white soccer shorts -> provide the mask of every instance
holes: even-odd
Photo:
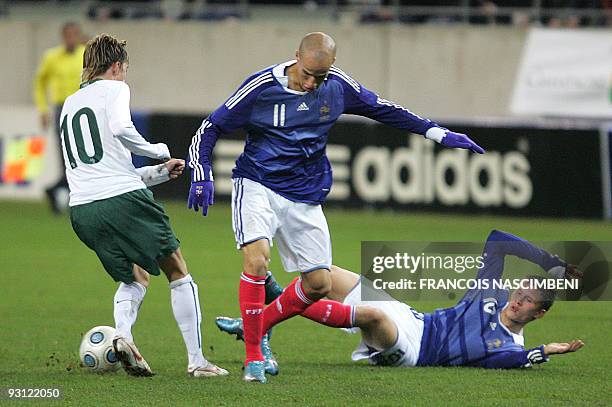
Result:
[[[396,325],[400,336],[399,341],[405,345],[403,349],[405,353],[405,357],[400,366],[405,367],[411,367],[416,365],[419,355],[424,326],[424,322],[415,316],[414,310],[406,304],[396,300],[381,290],[372,291],[371,283],[361,278],[359,282],[349,293],[345,298],[343,303],[351,306],[366,305],[382,310]],[[362,340],[352,354],[352,360],[356,361],[364,359],[368,359],[372,352],[368,346],[368,342]],[[360,328],[348,328],[343,330],[350,333],[358,333]],[[380,301],[368,301],[374,298],[380,298]],[[369,290],[364,297],[362,297],[362,289],[364,293]],[[361,300],[363,298],[369,299],[367,301]]]
[[[247,244],[264,238],[268,240],[271,245],[276,242],[284,269],[288,272],[307,272],[319,269],[329,269],[332,263],[331,240],[326,220],[320,205],[315,205],[290,201],[259,183],[245,178],[234,178],[233,182],[232,199],[232,224],[238,249]]]

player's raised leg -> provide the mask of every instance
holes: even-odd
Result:
[[[359,281],[359,275],[334,265],[329,269],[332,282],[332,288],[327,295],[326,299],[322,299],[316,302],[309,307],[300,315],[304,317],[331,327],[347,327],[348,316],[354,318],[354,315],[347,315],[345,311],[346,307],[340,307],[346,296],[355,286]],[[243,330],[242,319],[220,316],[216,318],[216,325],[223,331],[236,336],[238,340],[243,340]],[[266,305],[272,303],[282,294],[285,289],[276,281],[271,271],[267,271],[265,285],[265,301]],[[299,278],[297,278],[286,288],[293,288]]]
[[[384,301],[378,301],[371,303],[365,303],[361,301],[360,275],[336,266],[331,266],[332,288],[327,297],[340,302],[347,306],[351,306],[353,310],[353,326],[360,329],[363,345],[377,350],[369,356],[378,364],[396,366],[403,363],[406,356],[406,352],[412,345],[407,337],[401,334],[390,313],[397,314],[397,307],[410,308],[405,305],[395,302],[390,305]],[[408,312],[407,316],[400,317],[406,320],[414,320],[414,315],[407,309],[403,309],[399,312]]]
[[[359,283],[359,275],[336,266],[331,265],[329,275],[332,281],[332,288],[325,299],[317,301],[302,312],[301,316],[330,327],[343,328],[355,327],[360,329],[364,343],[378,351],[372,356],[376,359],[378,364],[396,364],[401,363],[404,349],[408,346],[404,337],[400,337],[397,326],[389,316],[382,310],[373,306],[360,304],[360,295],[356,295],[353,291]],[[216,321],[218,327],[223,331],[241,337],[242,333],[242,320],[225,317],[218,317]],[[278,284],[268,284],[266,288],[266,296],[277,299],[282,289]],[[299,278],[295,278],[283,291],[294,290]],[[278,367],[274,360],[272,372],[278,374]],[[269,279],[272,273],[267,273]],[[352,298],[347,299],[350,293]]]
[[[201,314],[198,291],[198,287],[189,273],[180,249],[176,249],[173,253],[166,257],[162,258],[158,261],[160,267],[164,272],[168,279],[171,291],[171,300],[173,313],[183,337],[187,349],[188,359],[188,372],[191,376],[198,377],[224,376],[230,374],[225,370],[211,363],[203,356],[201,342]]]
[[[344,302],[346,297],[359,282],[360,276],[352,271],[333,265],[330,267],[330,277],[332,281],[332,288],[327,296],[328,299],[340,302]]]
[[[360,329],[364,344],[379,351],[373,355],[378,364],[398,365],[403,361],[404,351],[408,346],[406,338],[400,335],[397,327],[390,316],[383,309],[361,303],[359,287],[359,275],[348,270],[332,265],[329,273],[332,283],[332,287],[326,298],[316,302],[300,315],[316,322],[332,327],[343,328],[355,327]]]
[[[274,302],[265,308],[263,332],[267,332],[271,327],[293,316],[302,314],[308,309],[312,309],[311,317],[320,322],[324,323],[329,321],[330,312],[341,315],[337,323],[350,323],[350,308],[340,303],[318,303],[321,299],[329,294],[332,289],[332,283],[330,271],[331,263],[331,240],[326,220],[320,205],[312,205],[303,203],[285,202],[286,209],[283,214],[281,225],[277,232],[276,241],[284,268],[289,271],[300,271],[300,278],[293,281]]]
[[[355,308],[355,326],[360,328],[363,339],[372,347],[378,350],[392,352],[398,341],[398,329],[394,322],[380,309],[366,305],[357,305]]]
[[[264,313],[263,334],[275,325],[283,321],[303,312],[316,301],[324,296],[329,289],[331,283],[328,275],[328,271],[321,269],[308,274],[303,274],[301,278],[294,279],[290,285],[286,287],[282,294],[269,305],[265,309]],[[311,285],[305,285],[310,289],[306,295],[304,280],[304,276],[310,276]]]
[[[366,305],[358,305],[353,305],[353,319],[352,323],[354,327],[360,328],[363,339],[371,346],[381,351],[390,350],[398,343],[398,330],[391,318],[380,309]],[[356,288],[359,283],[360,279],[359,275],[348,270],[333,265],[330,269],[330,275],[332,282],[332,288],[327,296],[328,299],[342,303],[345,306],[352,306],[345,303],[348,295]],[[316,321],[320,322],[304,313],[303,316]]]
[[[270,255],[270,248],[268,240],[264,238],[244,245],[241,249],[243,256],[243,272],[240,279],[239,292],[239,301],[241,313],[243,319],[245,348],[246,352],[244,381],[266,383],[264,371],[264,357],[261,351],[261,345],[263,318],[263,310],[265,298],[265,281]]]

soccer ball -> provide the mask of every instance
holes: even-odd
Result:
[[[87,332],[84,336],[81,342],[79,351],[81,366],[90,371],[97,372],[109,372],[118,370],[120,366],[115,354],[112,343],[113,338],[115,334],[115,329],[108,326],[96,326]]]

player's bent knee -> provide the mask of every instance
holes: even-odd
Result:
[[[174,281],[181,278],[185,277],[189,274],[187,268],[186,264],[179,250],[166,257],[159,260],[158,261],[159,266],[167,277],[169,281]]]
[[[260,276],[264,276],[268,269],[268,265],[269,261],[267,257],[263,254],[256,254],[245,257],[244,262],[244,272],[251,275]]]
[[[247,274],[255,276],[265,276],[268,269],[270,254],[270,249],[268,239],[260,239],[242,246],[241,250],[243,255],[243,271]]]
[[[307,296],[314,300],[317,300],[327,296],[331,290],[331,284],[324,284],[326,285],[321,285],[312,287],[312,286],[307,290],[305,290]]]
[[[326,296],[331,292],[332,286],[332,282],[329,271],[326,269],[322,269],[302,274],[302,286],[307,296],[315,301]]]
[[[356,310],[356,326],[363,328],[371,328],[382,325],[388,316],[380,309],[365,305],[359,305]]]
[[[140,276],[138,276],[138,278],[135,277],[134,281],[137,282],[143,286],[143,287],[148,288],[150,281],[150,276],[146,271]]]
[[[150,281],[150,277],[148,272],[139,266],[135,264],[133,266],[133,271],[134,281],[142,285],[143,287],[148,288],[149,283]]]

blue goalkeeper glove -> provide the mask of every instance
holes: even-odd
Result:
[[[477,144],[466,135],[465,134],[457,133],[448,130],[445,135],[440,142],[443,145],[450,148],[459,148],[471,150],[471,151],[477,153],[482,154],[486,151]]]
[[[201,206],[203,216],[206,216],[209,205],[214,205],[214,185],[213,181],[207,180],[203,181],[192,182],[189,193],[188,202],[188,208],[191,209],[193,208],[195,212],[199,212],[198,211]]]

